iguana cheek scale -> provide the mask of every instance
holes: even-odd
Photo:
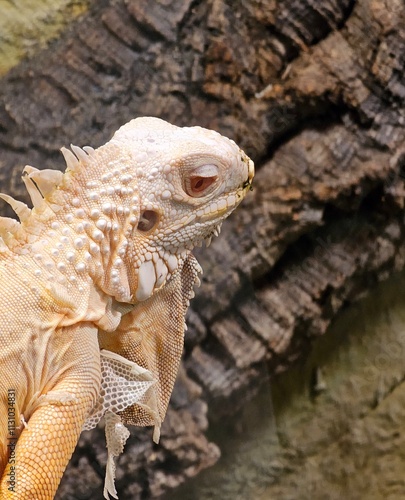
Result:
[[[202,270],[189,250],[219,233],[221,223],[241,201],[251,186],[254,173],[253,163],[233,142],[215,132],[198,127],[180,128],[155,118],[138,118],[121,127],[109,142],[96,150],[89,147],[62,149],[67,165],[65,173],[26,166],[22,177],[33,203],[32,209],[6,195],[0,195],[15,211],[20,220],[0,218],[0,279],[2,298],[0,314],[0,437],[1,499],[52,499],[82,429],[92,429],[104,416],[108,454],[104,497],[117,497],[114,481],[115,471],[114,457],[120,455],[129,433],[124,424],[155,425],[154,438],[157,442],[182,353],[185,314]]]

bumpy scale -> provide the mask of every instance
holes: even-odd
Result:
[[[21,500],[52,499],[82,430],[93,428],[104,416],[108,456],[104,496],[117,498],[114,482],[114,458],[121,453],[129,433],[124,424],[155,425],[154,440],[158,440],[160,426],[165,414],[182,352],[185,314],[201,269],[189,250],[217,234],[221,223],[237,206],[250,188],[254,173],[253,163],[233,142],[215,132],[197,127],[179,128],[155,118],[138,118],[121,127],[109,142],[96,150],[89,147],[62,149],[67,165],[65,173],[25,166],[23,180],[33,201],[33,210],[6,195],[0,195],[14,209],[20,220],[0,218],[0,279],[2,298],[0,313],[0,468],[2,475],[0,498]]]

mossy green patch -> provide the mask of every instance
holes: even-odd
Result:
[[[48,43],[58,37],[66,26],[88,10],[90,0],[0,0],[0,76],[2,76],[19,63],[23,58],[31,56],[36,52],[46,47]]]

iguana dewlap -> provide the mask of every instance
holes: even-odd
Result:
[[[197,127],[179,128],[155,118],[138,118],[121,127],[109,142],[96,150],[72,146],[72,150],[62,149],[67,165],[66,173],[25,167],[23,178],[33,203],[33,210],[5,195],[0,196],[12,206],[21,221],[0,218],[0,283],[2,306],[0,310],[0,465],[2,476],[0,499],[52,499],[82,429],[93,427],[105,416],[108,459],[104,496],[116,496],[114,481],[114,457],[121,453],[128,435],[125,424],[154,425],[156,441],[169,400],[183,347],[184,317],[201,269],[189,250],[217,233],[221,223],[240,202],[251,186],[254,173],[253,163],[233,142],[215,132]]]

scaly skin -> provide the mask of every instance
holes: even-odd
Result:
[[[106,145],[98,149],[72,147],[73,152],[62,149],[68,165],[65,173],[26,167],[24,180],[34,205],[32,210],[7,196],[1,195],[14,208],[21,222],[0,218],[0,282],[2,293],[2,307],[0,311],[0,465],[2,475],[0,498],[21,500],[52,499],[83,428],[92,428],[105,416],[108,459],[104,496],[116,495],[114,483],[114,458],[122,452],[128,433],[124,424],[155,425],[154,440],[158,440],[160,426],[166,411],[182,351],[185,314],[201,269],[189,250],[217,233],[221,223],[240,202],[250,188],[254,173],[253,163],[233,142],[212,131],[197,127],[180,129],[156,118],[138,118],[123,126]]]

